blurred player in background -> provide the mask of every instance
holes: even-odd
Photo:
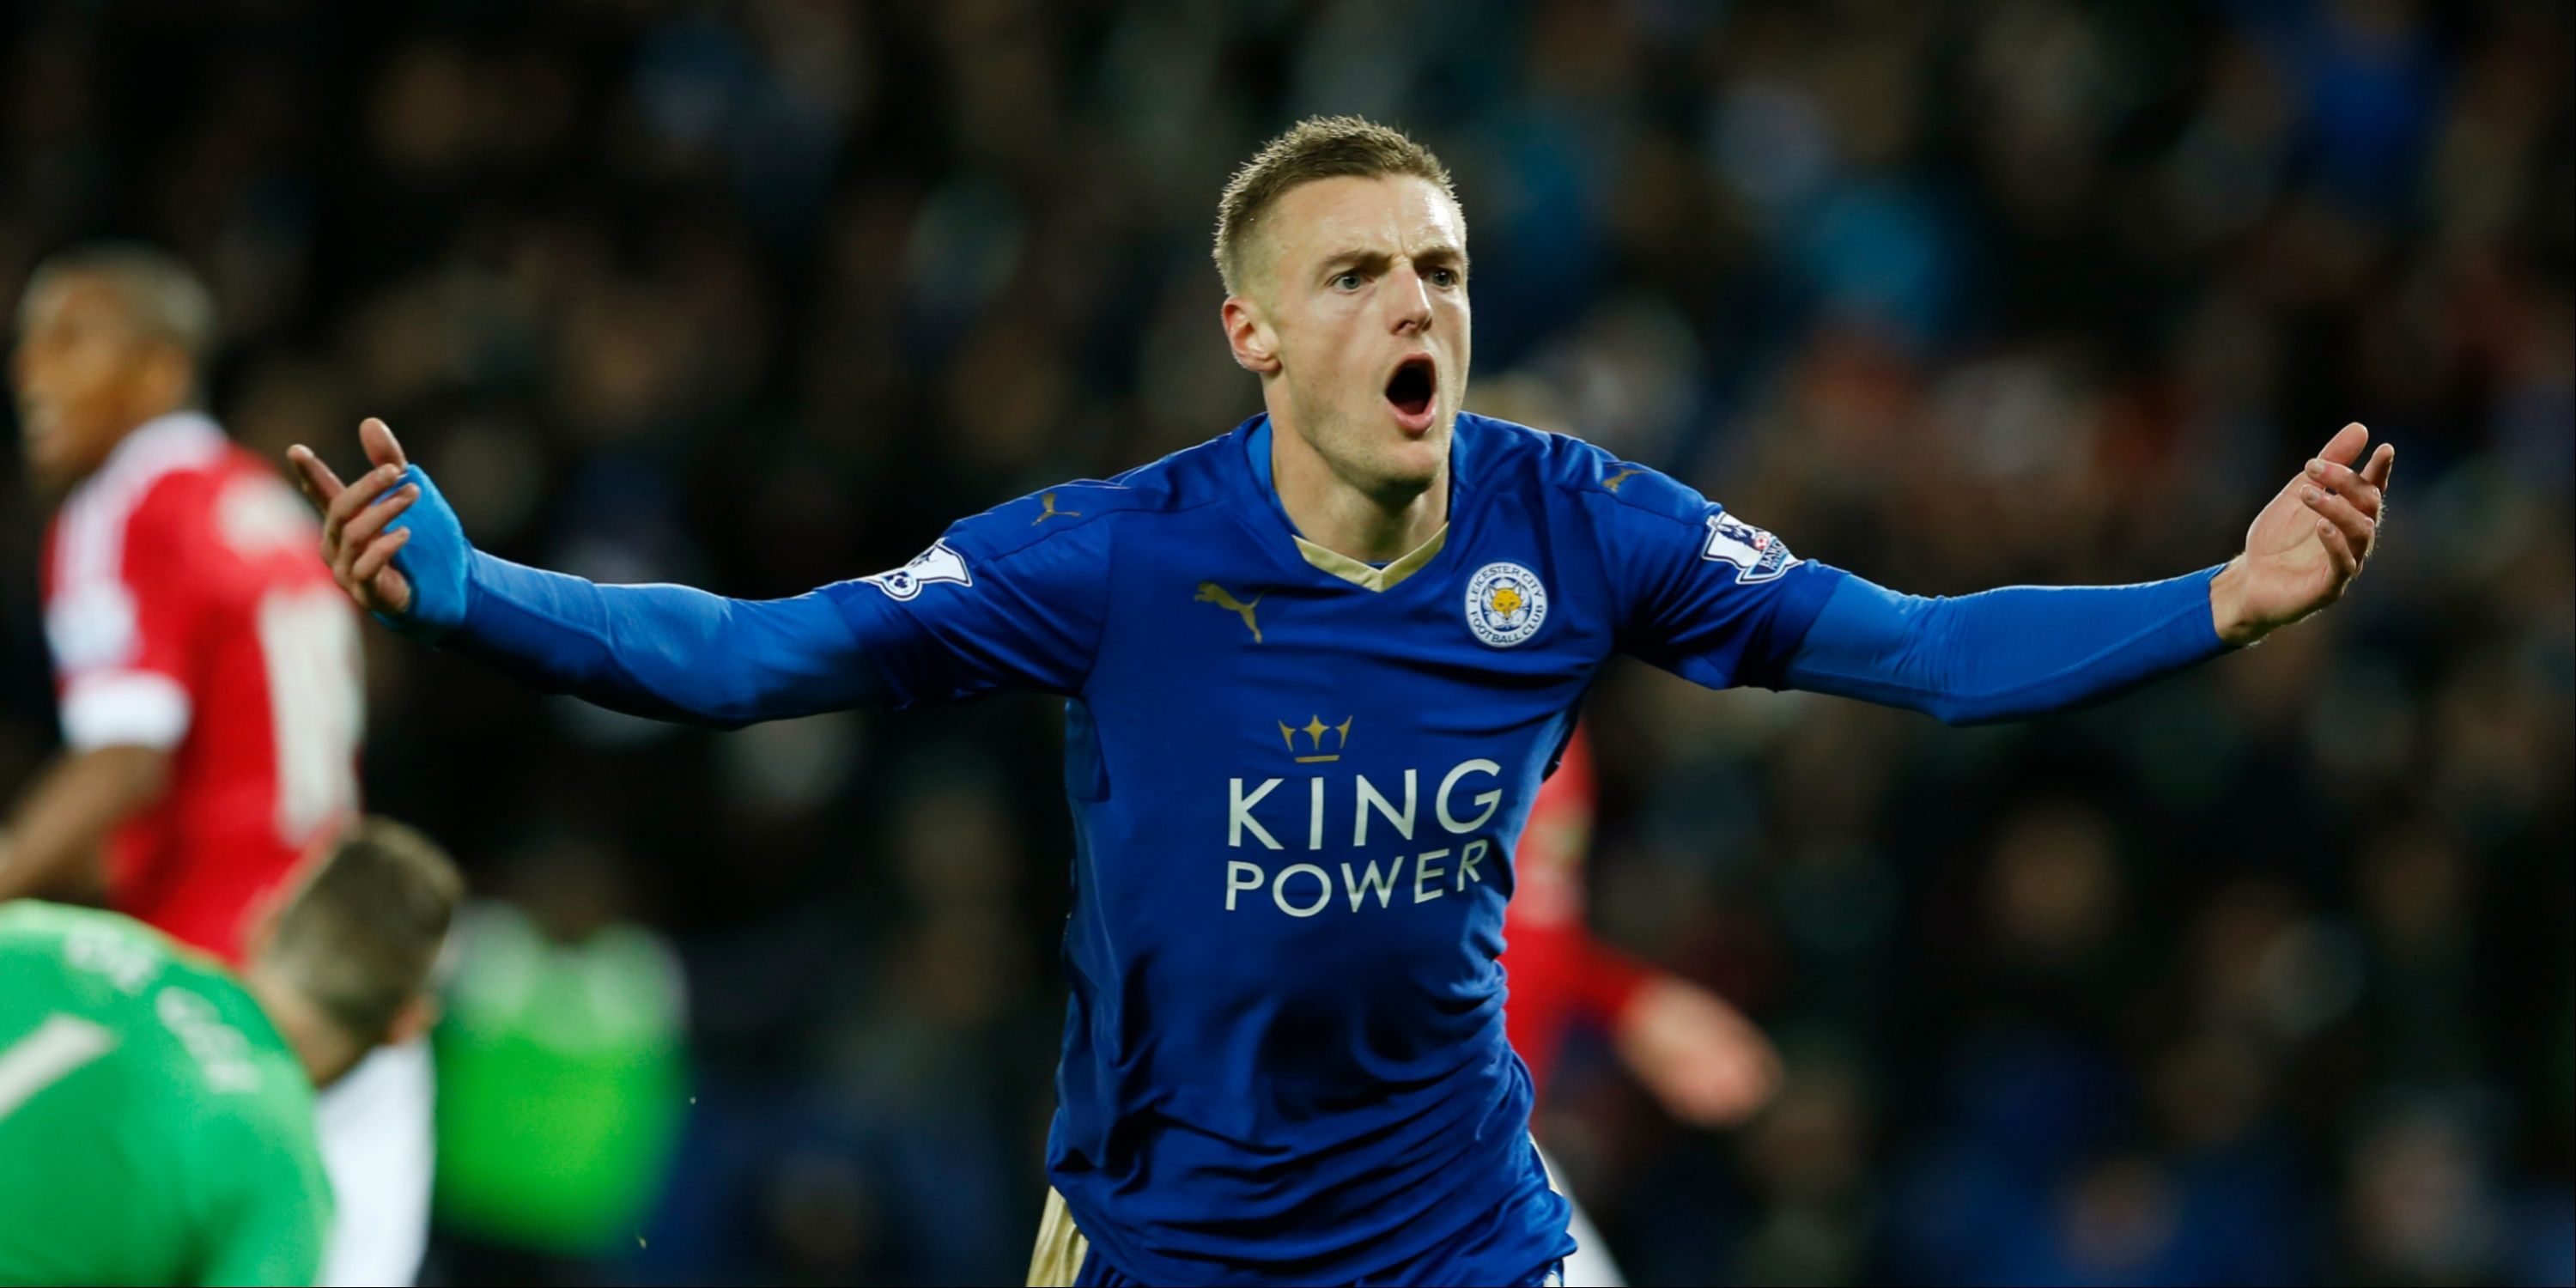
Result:
[[[195,274],[164,251],[107,243],[66,251],[38,266],[21,297],[12,372],[30,481],[60,505],[47,534],[42,581],[65,750],[23,793],[0,836],[0,899],[105,887],[108,904],[230,964],[244,961],[246,931],[260,905],[283,889],[301,855],[354,817],[363,708],[358,645],[350,606],[311,560],[312,518],[271,467],[231,442],[201,407],[204,367],[218,333],[212,298]],[[431,1076],[426,1043],[406,1042],[380,1052],[323,1101],[324,1139],[342,1214],[326,1277],[333,1283],[410,1283],[425,1249],[431,1154]]]
[[[1030,1270],[1033,1283],[1561,1282],[1569,1216],[1526,1135],[1530,1083],[1503,1032],[1502,922],[1529,803],[1571,734],[1574,708],[1613,655],[1634,655],[1713,689],[1748,684],[1851,696],[1966,723],[2031,717],[2101,699],[2262,638],[2335,602],[2368,556],[2394,452],[2349,424],[2261,510],[2229,563],[2143,586],[2007,588],[1945,600],[1906,596],[1808,558],[1674,479],[1577,440],[1462,411],[1471,351],[1466,219],[1442,163],[1402,133],[1350,117],[1307,121],[1263,147],[1220,197],[1216,259],[1227,293],[1217,315],[1235,362],[1259,379],[1266,412],[1209,441],[1103,482],[1066,483],[963,520],[905,567],[783,600],[741,601],[671,585],[603,586],[475,551],[453,511],[380,420],[360,426],[370,469],[347,485],[307,448],[291,456],[325,515],[322,552],[349,593],[395,628],[539,686],[635,713],[724,727],[845,707],[905,708],[1022,690],[1067,698],[1065,786],[1075,825],[1074,904],[1063,951],[1072,982],[1047,1168],[1054,1192]]]
[[[461,894],[461,878],[439,847],[402,825],[373,819],[326,846],[297,887],[249,935],[239,971],[118,914],[23,899],[0,909],[0,1284],[311,1284],[320,1270],[334,1205],[315,1137],[315,1089],[337,1081],[380,1043],[416,1041],[434,1012],[424,986]]]
[[[1631,957],[1594,936],[1587,925],[1584,868],[1592,839],[1597,789],[1588,737],[1578,728],[1556,772],[1541,786],[1513,861],[1518,886],[1506,910],[1504,966],[1507,981],[1506,1030],[1512,1046],[1528,1067],[1535,1105],[1546,1104],[1555,1067],[1574,1026],[1586,1023],[1607,1032],[1622,1063],[1676,1120],[1711,1129],[1738,1124],[1766,1104],[1780,1085],[1780,1063],[1771,1042],[1735,1008],[1704,988]],[[1552,1158],[1549,1175],[1573,1207],[1569,1229],[1579,1247],[1564,1263],[1566,1288],[1619,1288],[1625,1278]]]

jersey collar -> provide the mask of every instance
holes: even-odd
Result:
[[[158,416],[130,430],[109,451],[92,477],[120,476],[136,472],[155,475],[180,464],[193,463],[220,449],[227,440],[219,426],[203,412],[184,410]]]
[[[1453,427],[1451,480],[1453,484],[1451,517],[1419,546],[1382,566],[1351,558],[1313,542],[1298,532],[1278,496],[1272,470],[1271,425],[1266,413],[1247,422],[1243,448],[1259,492],[1286,529],[1300,558],[1316,569],[1367,591],[1382,592],[1399,584],[1431,562],[1444,547],[1456,517],[1456,451]]]

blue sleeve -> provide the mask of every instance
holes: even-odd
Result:
[[[2110,587],[2010,587],[1954,598],[1903,596],[1856,577],[1846,577],[1826,601],[1785,668],[1788,686],[1922,711],[1954,725],[2028,718],[2108,698],[2225,651],[2213,624],[2207,589],[2215,568],[2166,581]]]
[[[892,691],[867,647],[836,606],[842,600],[864,592],[856,582],[838,583],[796,598],[765,601],[736,600],[676,585],[597,585],[582,578],[532,569],[476,551],[468,559],[466,606],[460,626],[443,636],[441,648],[474,658],[525,684],[641,716],[724,728],[835,709],[886,705]]]
[[[1782,686],[1780,671],[1844,572],[1793,556],[1784,543],[1667,476],[1587,450],[1600,477],[1580,485],[1595,518],[1622,651],[1707,687]]]
[[[648,717],[725,727],[834,709],[961,699],[1007,688],[1072,693],[1086,676],[1099,635],[1107,524],[1061,524],[1031,540],[1008,506],[964,522],[903,568],[781,600],[743,601],[670,585],[610,586],[525,567],[473,550],[428,476],[413,467],[423,496],[394,526],[416,529],[397,561],[416,591],[411,611],[386,621],[399,631],[485,663],[532,686]]]

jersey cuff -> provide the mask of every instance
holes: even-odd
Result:
[[[111,746],[143,746],[167,752],[185,737],[192,719],[192,702],[185,688],[171,678],[152,672],[128,670],[91,673],[71,680],[60,704],[60,723],[65,741],[73,750],[84,751]]]

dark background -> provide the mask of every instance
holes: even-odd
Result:
[[[210,274],[227,324],[212,404],[238,437],[269,453],[301,438],[350,468],[357,417],[385,415],[489,550],[592,576],[777,595],[903,563],[951,519],[1057,479],[1105,474],[1221,432],[1259,404],[1222,345],[1208,244],[1217,187],[1258,142],[1308,112],[1360,112],[1413,130],[1456,171],[1477,261],[1474,408],[1575,432],[1678,474],[1816,556],[1913,592],[2166,576],[2227,558],[2258,505],[2341,423],[2359,418],[2401,449],[2390,536],[2345,605],[2256,649],[2090,713],[1978,731],[1804,695],[1710,694],[1623,663],[1595,695],[1606,811],[1592,889],[1603,933],[1734,998],[1788,1053],[1785,1096],[1739,1134],[1676,1128],[1587,1041],[1538,1124],[1637,1281],[2571,1281],[2576,989],[2571,982],[2571,441],[2576,441],[2568,11],[2562,5],[2236,0],[2214,3],[919,3],[158,3],[0,9],[0,291],[52,248],[110,233],[166,243]],[[610,933],[677,951],[691,1091],[601,1110],[677,1136],[661,1198],[530,1269],[524,1237],[451,1213],[432,1274],[790,1281],[1016,1279],[1033,1232],[1063,979],[1053,963],[1067,888],[1056,703],[1016,698],[912,717],[833,716],[711,737],[547,701],[371,630],[370,805],[429,828],[569,954]],[[34,583],[39,505],[0,509],[0,789],[15,789],[52,738]]]

